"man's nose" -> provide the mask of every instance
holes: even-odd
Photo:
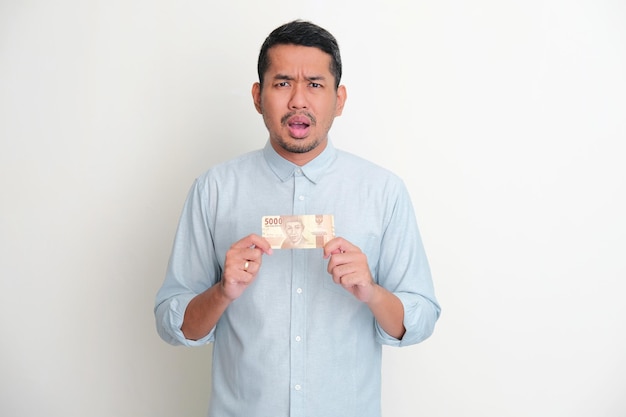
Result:
[[[306,94],[306,86],[296,83],[293,88],[289,103],[289,108],[294,110],[307,108],[308,104]]]

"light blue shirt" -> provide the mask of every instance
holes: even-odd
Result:
[[[158,333],[168,343],[192,346],[214,342],[209,417],[381,417],[381,344],[401,346],[418,343],[431,335],[440,312],[435,296],[429,268],[410,199],[403,182],[390,172],[354,155],[335,149],[329,140],[325,151],[302,168],[280,157],[268,142],[265,148],[216,166],[197,179],[191,188],[181,216],[165,280],[156,297],[155,314]],[[255,280],[238,299],[231,303],[213,330],[200,341],[187,340],[180,330],[185,310],[190,300],[219,281],[223,270],[226,252],[233,243],[252,233],[261,235],[262,216],[284,214],[334,214],[335,233],[357,246],[366,254],[372,275],[377,283],[394,293],[403,303],[406,332],[401,340],[391,337],[378,325],[368,307],[331,280],[321,249],[274,250],[273,255],[264,255],[261,268]]]

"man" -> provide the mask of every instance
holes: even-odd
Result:
[[[192,346],[214,342],[210,416],[250,416],[380,417],[382,345],[402,346],[418,343],[430,336],[440,313],[410,198],[401,180],[386,170],[353,155],[337,150],[327,136],[335,117],[341,115],[347,91],[340,83],[342,68],[337,42],[329,32],[308,22],[294,21],[275,29],[262,44],[258,64],[259,81],[252,86],[253,102],[268,128],[269,139],[265,147],[214,167],[195,181],[183,209],[164,284],[156,296],[155,314],[158,332],[168,343]],[[308,215],[333,214],[336,236],[321,249],[273,250],[268,241],[259,235],[263,215]]]

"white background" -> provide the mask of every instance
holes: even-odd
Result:
[[[1,0],[0,17],[0,416],[118,417],[205,416],[211,348],[174,348],[159,340],[154,329],[153,298],[162,280],[182,202],[193,179],[213,164],[264,145],[267,135],[250,97],[259,46],[272,28],[298,17],[318,22],[336,35],[342,48],[349,99],[343,116],[337,119],[331,135],[336,145],[391,169],[404,178],[414,200],[443,312],[433,337],[420,345],[401,349],[385,348],[383,401],[385,417],[515,416],[622,417],[626,414],[626,305],[624,301],[626,214],[626,4],[623,0],[329,1],[153,1]]]

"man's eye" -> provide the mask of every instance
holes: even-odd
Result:
[[[312,82],[312,83],[309,84],[310,86],[314,88],[318,88],[322,87],[321,84]]]
[[[285,87],[289,86],[289,83],[286,81],[282,81],[284,82],[280,82],[276,85],[280,87]]]

